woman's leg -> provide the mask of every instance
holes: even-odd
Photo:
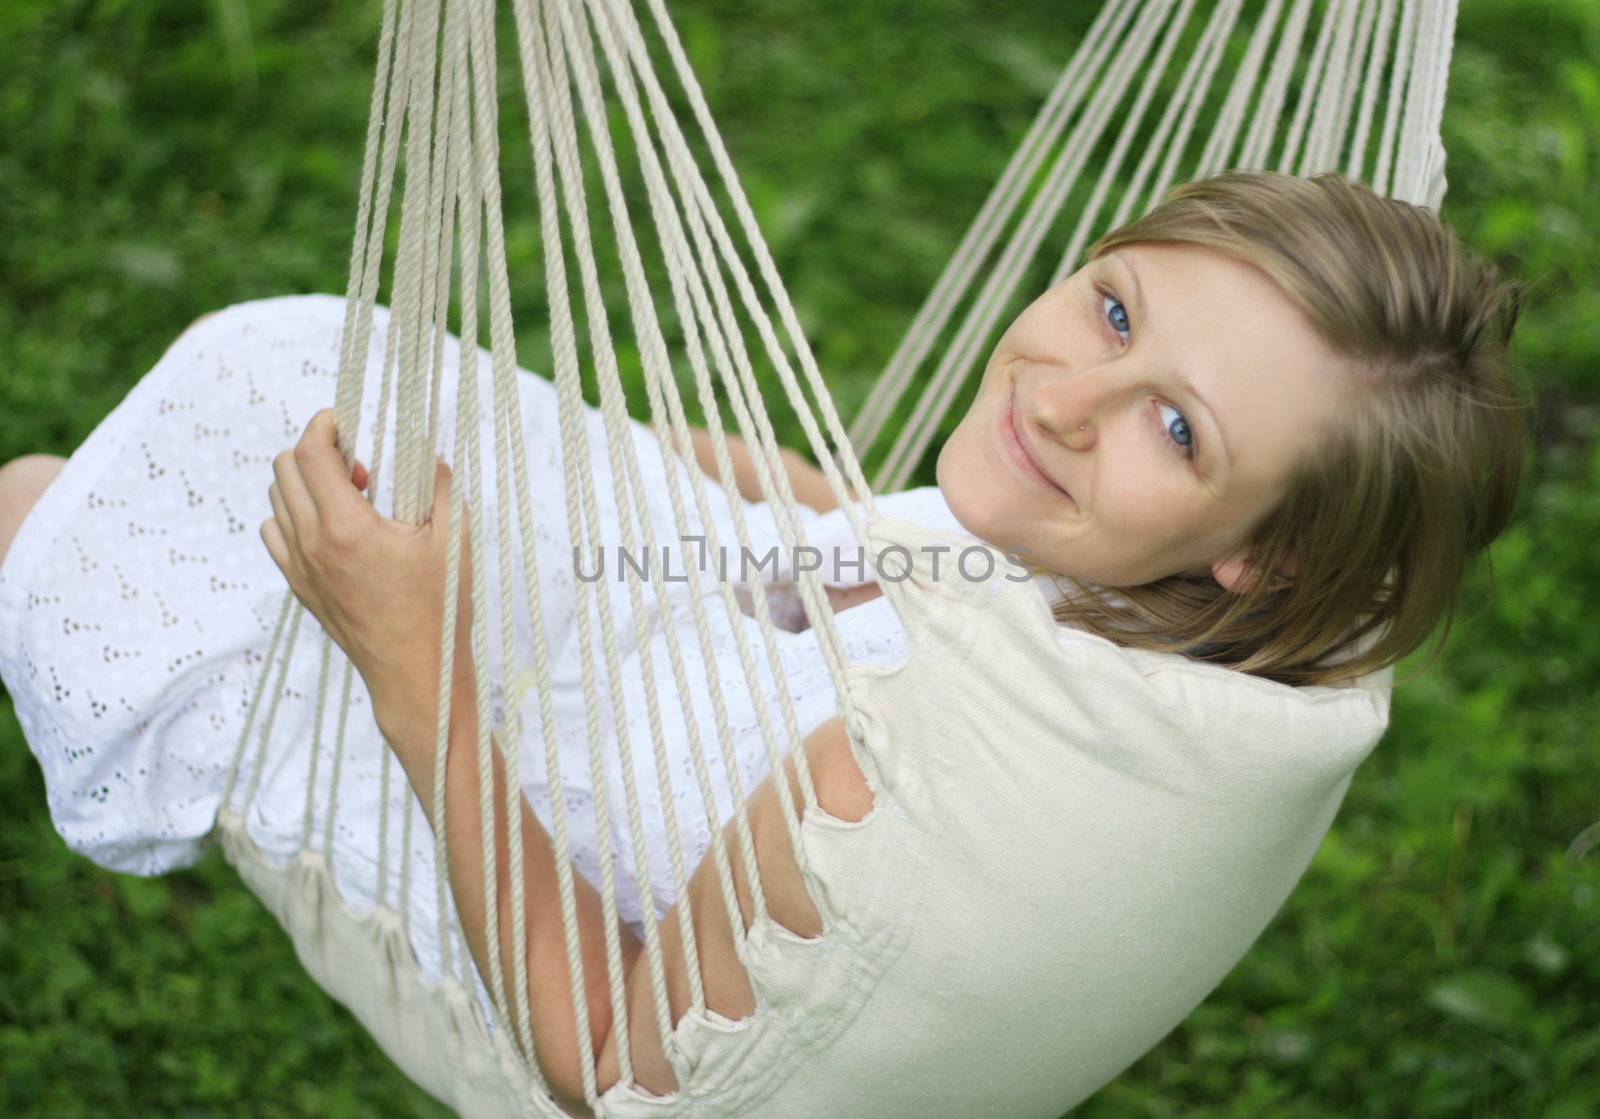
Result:
[[[0,562],[2,562],[20,526],[35,503],[66,463],[66,459],[60,456],[45,454],[29,454],[0,465]]]

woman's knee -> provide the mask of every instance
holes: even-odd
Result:
[[[29,454],[0,465],[0,561],[2,561],[22,523],[37,501],[60,472],[67,460],[61,456],[45,454]]]

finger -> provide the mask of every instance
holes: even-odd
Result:
[[[312,613],[325,628],[324,615],[313,607],[304,590],[304,584],[299,575],[293,552],[283,536],[281,527],[275,518],[268,518],[261,523],[259,530],[261,538],[270,556],[282,574],[291,592],[305,609]],[[340,639],[332,630],[328,630],[329,634],[341,648],[345,647]]]
[[[449,522],[452,481],[452,470],[442,459],[436,459],[435,467],[434,498],[431,520],[440,525],[445,525]]]
[[[352,472],[352,482],[358,490],[365,491],[369,481],[368,469],[358,460],[354,460]]]
[[[287,546],[278,522],[275,518],[267,518],[261,524],[259,530],[261,538],[269,555],[279,569],[287,578],[289,571],[289,559]]]
[[[295,459],[300,468],[300,474],[322,521],[330,524],[350,522],[365,515],[376,515],[376,511],[362,498],[352,480],[352,472],[339,451],[332,410],[326,407],[313,415],[295,450]]]
[[[441,459],[436,459],[436,469],[434,503],[429,522],[441,533],[447,531],[451,514],[451,493],[453,474],[450,466]],[[470,564],[470,508],[464,501],[461,522],[462,544],[461,561],[464,566]]]
[[[269,487],[268,494],[273,511],[273,518],[285,540],[292,538],[293,528],[292,521],[285,506],[278,484],[275,480]]]
[[[275,486],[278,500],[273,507],[282,520],[286,537],[292,541],[314,540],[321,522],[319,511],[292,451],[284,451],[276,456],[273,463],[275,482],[269,489],[270,497]]]
[[[457,583],[455,638],[455,658],[458,664],[470,664],[473,650],[472,633],[473,611],[472,594],[473,578],[470,528],[471,522],[470,507],[464,502],[461,507],[460,538],[461,542]],[[439,458],[436,462],[434,505],[430,520],[430,529],[440,535],[436,539],[448,541],[447,533],[450,525],[452,472],[448,464]]]

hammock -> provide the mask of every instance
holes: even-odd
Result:
[[[599,509],[579,416],[584,369],[593,370],[613,468],[623,545],[650,554],[660,547],[644,503],[667,498],[681,534],[695,508],[713,549],[749,542],[737,501],[738,541],[718,541],[698,468],[686,494],[669,468],[667,494],[646,495],[628,420],[623,362],[590,222],[607,218],[651,422],[689,447],[683,387],[691,386],[712,438],[721,486],[736,492],[719,392],[750,452],[786,549],[807,544],[762,390],[781,390],[855,535],[871,553],[939,536],[878,515],[873,497],[908,484],[1036,259],[1059,252],[1054,278],[1068,274],[1092,236],[1151,208],[1173,182],[1235,168],[1346,172],[1395,197],[1437,208],[1446,187],[1438,132],[1455,17],[1455,0],[1264,0],[1245,33],[1242,0],[1218,0],[1202,19],[1193,0],[1107,0],[850,428],[841,423],[662,0],[512,0],[528,119],[566,475],[565,509],[531,508],[514,383],[516,363],[501,193],[494,0],[385,0],[352,256],[334,414],[346,460],[356,456],[365,368],[402,145],[405,163],[377,419],[367,453],[372,499],[411,524],[431,509],[446,321],[457,264],[464,352],[488,319],[495,445],[480,447],[478,363],[460,361],[447,588],[458,585],[462,516],[471,510],[474,663],[487,665],[495,648],[510,692],[496,723],[487,671],[477,674],[479,787],[489,788],[491,741],[519,742],[521,698],[533,695],[549,726],[550,665],[530,534],[541,519],[563,517],[574,541],[600,538]],[[1285,689],[1214,668],[1088,642],[1064,686],[1059,672],[1023,680],[1040,694],[1080,686],[1080,705],[1054,711],[1043,730],[1011,712],[1008,672],[984,673],[982,623],[996,619],[1016,638],[993,657],[1056,657],[1055,626],[1019,593],[934,588],[921,572],[882,585],[916,652],[896,673],[858,673],[847,662],[819,574],[800,571],[797,582],[860,762],[879,799],[867,827],[840,826],[820,812],[797,720],[777,666],[771,607],[759,581],[748,602],[763,640],[738,645],[751,694],[763,669],[776,676],[779,718],[759,725],[774,774],[792,756],[804,803],[776,781],[787,836],[826,926],[813,941],[773,931],[741,791],[732,783],[738,844],[723,843],[707,759],[728,736],[724,697],[713,683],[708,726],[689,710],[687,664],[704,656],[707,612],[742,613],[733,585],[687,585],[702,647],[687,648],[669,631],[670,683],[644,672],[645,728],[618,748],[635,867],[648,866],[632,749],[653,753],[664,803],[671,803],[659,705],[681,696],[722,899],[733,930],[744,930],[729,865],[741,859],[756,916],[738,947],[759,999],[753,1018],[734,1023],[707,1009],[680,839],[667,814],[691,1009],[670,1021],[660,932],[647,913],[643,939],[654,1017],[681,1089],[661,1099],[634,1087],[624,986],[605,796],[597,798],[608,971],[621,1081],[602,1097],[597,1088],[563,805],[554,797],[552,826],[586,1104],[597,1115],[830,1115],[826,1101],[864,1113],[1059,1114],[1152,1045],[1233,965],[1299,875],[1387,715],[1386,673],[1351,688]],[[897,1037],[978,1054],[1002,1021],[959,1013],[916,986],[913,966],[982,974],[1005,993],[1052,984],[1001,951],[923,955],[913,929],[1009,929],[1049,924],[1062,884],[1046,831],[1005,832],[1031,809],[999,804],[971,773],[941,787],[919,765],[946,755],[966,711],[942,700],[941,673],[961,670],[994,741],[1070,736],[1088,695],[1159,749],[1176,734],[1140,712],[1168,697],[1151,683],[1155,665],[1190,682],[1190,704],[1217,701],[1274,736],[1297,735],[1309,784],[1295,820],[1249,841],[1282,849],[1281,881],[1252,901],[1206,960],[1173,958],[1193,984],[1136,1030],[1111,1021],[1091,1040],[1061,1033],[1063,1022],[1030,1020],[1053,1003],[1025,1003],[992,1070],[929,1086],[904,1065]],[[216,824],[227,857],[289,931],[309,972],[357,1015],[408,1076],[464,1114],[562,1115],[526,1042],[536,1017],[521,966],[502,975],[496,891],[487,891],[491,1011],[485,1019],[447,881],[443,786],[456,598],[447,593],[433,823],[436,907],[445,978],[424,983],[408,940],[414,800],[383,758],[377,908],[362,915],[345,906],[329,872],[346,723],[323,739],[324,702],[350,707],[353,671],[324,635],[298,642],[304,611],[286,592]],[[320,656],[317,743],[299,853],[285,866],[266,858],[243,826],[272,752],[278,696],[292,656]],[[895,862],[907,827],[936,801],[966,842],[1007,833],[1031,879],[1026,890],[961,877],[958,857]],[[619,641],[610,585],[578,583],[578,638],[587,703],[626,718],[596,686],[596,656],[616,682]],[[518,750],[505,750],[515,961],[526,960]],[[485,478],[496,481],[500,584],[491,600],[484,571]],[[512,638],[516,603],[533,619],[533,663],[521,665]],[[974,891],[965,917],[921,903],[941,887]],[[1120,983],[1160,977],[1149,958],[1102,965]],[[644,586],[626,586],[636,643],[649,640]],[[630,209],[622,153],[632,156],[650,214]],[[869,485],[859,459],[898,429]],[[606,788],[594,719],[587,744],[594,788]],[[1070,199],[1074,219],[1063,243],[1050,235]],[[886,893],[872,884],[899,874],[918,881]],[[604,206],[589,198],[586,164],[599,175]],[[495,881],[495,846],[485,831],[486,880]],[[678,89],[665,89],[654,59],[667,59]],[[660,565],[647,578],[658,602],[667,594]],[[397,845],[399,897],[385,896]],[[547,741],[545,759],[558,788],[559,756]]]

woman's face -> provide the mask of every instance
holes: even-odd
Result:
[[[1060,573],[1109,587],[1139,585],[1176,573],[1208,574],[1232,588],[1248,565],[1240,544],[1286,491],[1290,471],[1349,411],[1356,385],[1346,363],[1327,349],[1303,314],[1261,270],[1213,250],[1191,245],[1140,244],[1113,250],[1044,293],[1015,320],[997,344],[971,408],[940,451],[936,478],[948,505],[965,528],[993,546]]]

